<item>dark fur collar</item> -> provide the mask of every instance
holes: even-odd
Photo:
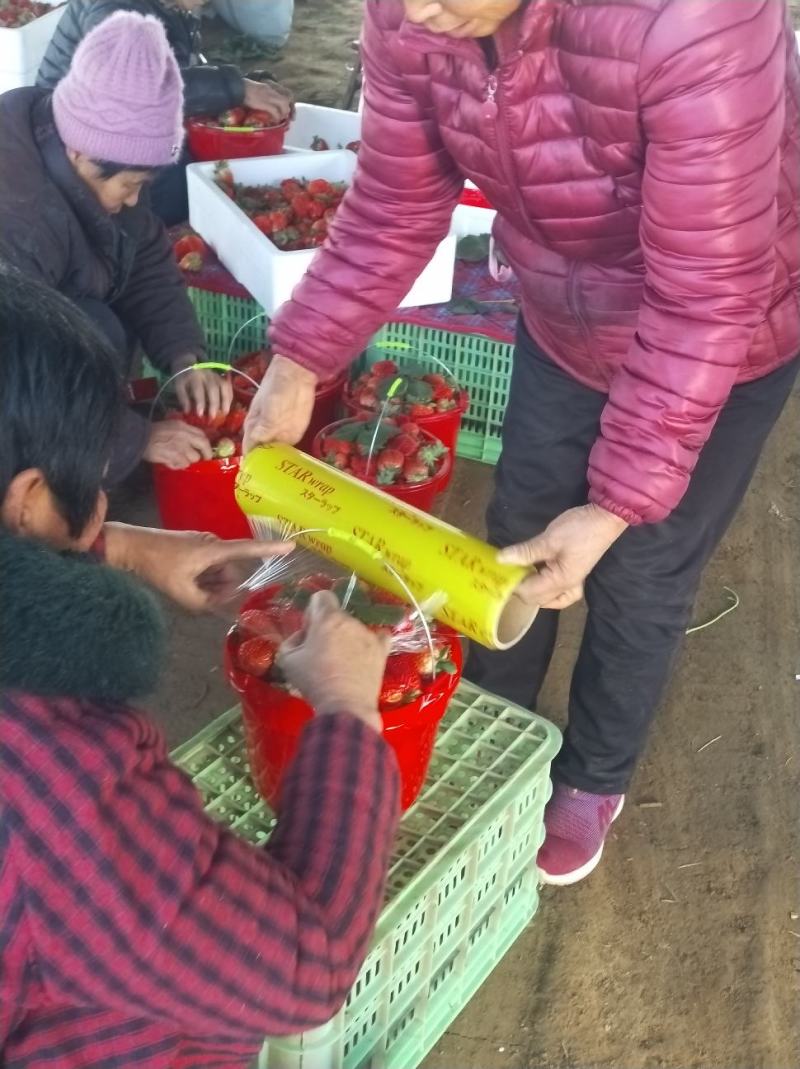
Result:
[[[58,554],[36,542],[20,539],[0,530],[0,688],[19,690],[46,696],[60,696],[122,702],[145,695],[155,688],[162,661],[165,627],[155,598],[136,581],[81,554]]]

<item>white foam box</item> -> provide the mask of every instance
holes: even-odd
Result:
[[[60,19],[65,9],[63,3],[57,7],[29,23],[17,28],[0,28],[0,91],[27,85],[33,84],[39,67]]]
[[[214,163],[195,163],[186,168],[191,225],[214,250],[225,267],[251,294],[270,317],[289,299],[311,263],[318,250],[280,251],[214,182]],[[236,182],[251,185],[275,185],[288,178],[312,179],[317,178],[350,183],[356,166],[357,156],[349,151],[300,153],[229,161]],[[444,303],[451,300],[457,236],[452,232],[438,247],[434,255],[399,307],[408,307]]]
[[[285,143],[286,147],[295,149],[309,150],[315,137],[320,137],[326,140],[331,151],[343,148],[349,143],[361,139],[362,118],[360,113],[298,102],[295,111],[295,116],[287,132]]]

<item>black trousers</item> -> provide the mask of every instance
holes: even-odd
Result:
[[[623,793],[627,788],[689,622],[702,571],[734,517],[756,467],[761,450],[790,393],[800,365],[800,357],[765,378],[734,388],[700,457],[687,492],[677,509],[662,523],[629,528],[601,560],[585,584],[587,620],[572,679],[564,746],[553,767],[553,777],[573,787],[601,794]],[[491,544],[504,547],[536,536],[563,510],[586,503],[588,455],[597,435],[606,396],[581,385],[556,366],[521,327],[518,335],[509,400],[503,431],[503,448],[487,519]],[[522,706],[533,708],[553,654],[558,626],[558,611],[541,610],[528,636],[507,652],[491,652],[473,645],[465,674],[477,684]]]

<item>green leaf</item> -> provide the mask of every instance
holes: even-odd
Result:
[[[437,673],[451,674],[455,674],[457,670],[457,666],[454,662],[445,659],[438,662],[436,668]]]
[[[354,606],[354,616],[367,626],[393,626],[399,624],[404,618],[406,611],[403,606],[375,603],[371,604]]]
[[[433,397],[434,391],[432,386],[428,383],[418,379],[410,381],[406,394],[406,400],[411,403],[420,404],[424,404],[430,402]]]
[[[363,429],[362,425],[356,422],[344,424],[333,431],[329,436],[334,439],[349,442],[354,442],[358,439]]]
[[[479,262],[487,258],[489,254],[490,240],[490,234],[482,235],[469,235],[461,238],[457,245],[456,258],[468,262]]]

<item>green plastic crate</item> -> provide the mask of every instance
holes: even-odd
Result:
[[[229,354],[234,357],[265,347],[268,321],[261,306],[250,298],[231,297],[188,286],[188,294],[206,336],[210,359],[226,360]]]
[[[459,383],[468,389],[471,402],[463,420],[456,454],[466,459],[495,464],[500,454],[502,425],[508,398],[514,346],[486,337],[394,322],[386,325],[373,340],[363,358],[365,365],[389,357],[402,363],[404,355],[434,370],[441,371],[440,361],[449,368]]]
[[[459,333],[401,323],[390,323],[378,333],[362,358],[362,366],[390,356],[401,361],[405,353],[418,362],[440,371],[437,360],[441,360],[470,392],[470,407],[464,418],[457,448],[458,456],[495,465],[500,453],[500,434],[509,391],[513,346],[484,336]],[[263,346],[267,322],[263,318],[247,322],[264,310],[253,300],[227,297],[190,287],[189,293],[209,342],[209,351],[217,358],[226,358],[236,331],[242,329],[231,353],[234,357]]]
[[[536,854],[544,835],[543,810],[550,793],[549,765],[560,745],[560,732],[545,720],[462,681],[443,721],[426,784],[417,802],[403,817],[392,858],[386,898],[371,950],[343,1009],[328,1025],[300,1036],[266,1041],[259,1059],[259,1069],[415,1069],[535,915],[539,902]],[[243,734],[238,710],[230,711],[173,754],[173,759],[190,775],[202,793],[209,813],[255,845],[265,844],[276,821],[256,792],[247,773]]]

